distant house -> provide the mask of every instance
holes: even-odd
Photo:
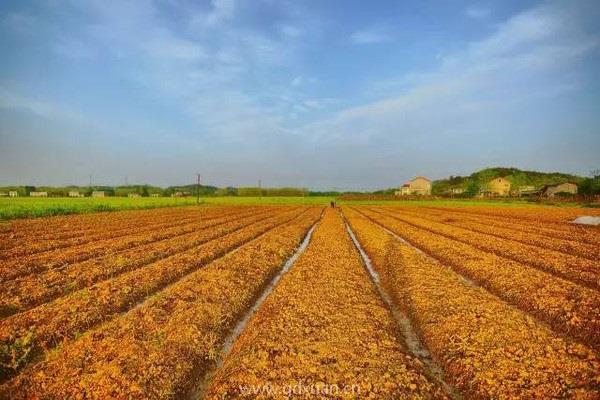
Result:
[[[449,189],[448,193],[452,195],[460,195],[464,193],[465,191],[465,189],[463,188],[452,188],[450,189]]]
[[[19,195],[17,191],[9,191],[8,193],[9,197],[18,197]]]
[[[8,193],[6,192],[0,192],[0,197],[8,197]]]
[[[78,191],[69,191],[68,193],[68,197],[72,197],[76,198],[83,197],[85,196]]]
[[[33,191],[29,193],[30,197],[48,197],[48,193],[47,192],[37,191]]]
[[[418,176],[403,185],[394,193],[397,195],[431,195],[431,190],[432,184],[431,180],[421,176]]]
[[[130,198],[137,198],[141,197],[141,195],[137,193],[129,193],[128,196]]]
[[[511,182],[508,179],[501,177],[495,178],[489,181],[485,186],[480,192],[481,195],[485,197],[506,196],[510,195]]]
[[[191,192],[186,192],[188,191],[183,192],[179,191],[172,194],[172,197],[184,197],[191,196]]]
[[[536,187],[532,185],[523,185],[518,188],[518,189],[511,191],[511,195],[520,197],[525,196],[530,196],[537,195],[540,193],[540,189],[536,189]]]
[[[394,192],[396,196],[410,195],[410,187],[408,183],[404,183],[399,189]]]
[[[153,198],[160,197],[160,194],[156,193],[152,193],[154,194],[150,194],[150,197],[155,197]]]
[[[531,185],[523,185],[518,188],[518,191],[521,193],[534,191],[536,190],[535,186]]]
[[[106,191],[92,191],[91,197],[95,197],[100,198],[106,197],[105,192]]]
[[[543,196],[550,197],[554,197],[558,193],[562,193],[577,194],[578,188],[577,184],[573,183],[559,183],[561,184],[547,185],[543,187],[541,192]]]

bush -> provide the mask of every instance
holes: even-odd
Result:
[[[574,197],[574,194],[569,192],[558,192],[553,196],[561,198],[569,198]]]

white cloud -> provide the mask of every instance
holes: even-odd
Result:
[[[262,105],[258,97],[259,93],[245,94],[241,85],[249,71],[255,76],[293,61],[285,42],[280,42],[256,29],[242,26],[236,18],[237,2],[229,0],[214,0],[209,11],[192,4],[173,3],[190,22],[189,31],[182,32],[170,26],[157,10],[154,3],[146,0],[139,0],[135,2],[108,6],[102,2],[96,2],[91,9],[88,4],[81,6],[82,12],[94,15],[94,23],[89,25],[86,30],[88,41],[105,48],[124,62],[118,64],[119,72],[124,76],[149,88],[149,95],[164,97],[183,103],[182,111],[195,120],[195,125],[192,129],[206,136],[235,137],[246,137],[251,134],[258,135],[265,130],[275,131],[277,119],[270,108]]]
[[[375,27],[357,31],[352,34],[350,38],[352,43],[360,45],[364,44],[368,44],[381,43],[391,41],[394,39],[394,36],[388,29],[379,27]]]
[[[52,120],[64,120],[72,123],[90,125],[92,124],[91,120],[85,115],[66,106],[50,101],[27,97],[4,88],[0,87],[0,108],[11,108],[24,109],[38,116]]]
[[[296,76],[291,82],[290,84],[293,86],[297,87],[301,85],[302,84],[304,80],[302,76]]]
[[[175,60],[185,60],[198,62],[209,57],[203,46],[190,40],[183,39],[175,37],[168,32],[163,30],[157,30],[154,37],[149,41],[141,43],[140,48],[146,52],[149,57],[158,59]]]
[[[535,110],[542,101],[555,100],[577,88],[577,75],[573,75],[573,69],[582,58],[598,49],[598,37],[572,28],[577,25],[577,15],[570,15],[557,2],[518,14],[498,26],[496,32],[488,37],[467,45],[464,50],[444,57],[438,69],[427,72],[413,73],[402,76],[392,82],[396,94],[388,93],[388,98],[337,112],[307,125],[298,130],[299,135],[326,146],[350,146],[354,148],[379,148],[381,158],[399,148],[404,152],[421,152],[421,163],[429,148],[436,148],[438,143],[449,143],[444,137],[457,137],[456,143],[476,143],[483,139],[492,144],[497,137],[506,140],[504,147],[509,146],[520,128],[503,115],[519,116],[524,109]],[[490,147],[482,149],[483,157],[494,149]],[[439,147],[438,151],[462,151],[451,147],[445,150]]]
[[[318,68],[303,68],[302,46],[312,45],[314,31],[305,14],[297,18],[286,14],[266,27],[244,19],[245,4],[231,1],[216,1],[206,8],[194,2],[169,2],[170,11],[182,19],[166,18],[151,0],[114,3],[94,0],[72,3],[80,12],[77,28],[56,26],[53,51],[66,58],[105,57],[111,61],[111,73],[142,86],[145,95],[178,110],[165,118],[174,125],[183,120],[180,126],[165,126],[165,151],[193,153],[188,162],[195,172],[195,159],[209,160],[216,175],[248,176],[260,173],[246,166],[254,160],[265,160],[265,171],[290,177],[300,174],[308,179],[305,184],[324,186],[333,181],[349,188],[357,188],[356,181],[367,180],[378,187],[387,179],[397,179],[400,170],[427,168],[426,175],[442,162],[435,157],[444,154],[444,171],[448,172],[448,160],[468,159],[486,161],[497,156],[494,149],[511,147],[520,131],[552,129],[552,113],[535,122],[529,114],[540,104],[561,99],[579,89],[578,62],[598,49],[598,37],[584,32],[577,8],[553,2],[519,14],[496,26],[494,34],[463,46],[462,50],[442,53],[437,69],[415,71],[377,82],[368,81],[370,92],[356,96],[343,96],[335,91],[336,80],[315,86]],[[23,107],[50,119],[75,120],[83,116],[60,103],[0,91],[0,107]],[[356,45],[393,41],[396,31],[382,25],[354,32],[350,38]],[[98,113],[103,111],[88,110],[103,127],[103,132],[128,130],[111,126]],[[4,24],[23,26],[15,16],[3,19]],[[470,12],[472,18],[484,18],[485,11],[475,9]],[[544,143],[538,144],[521,148],[541,148]],[[359,104],[363,105],[345,108],[343,104]],[[239,167],[227,169],[227,162]],[[509,155],[523,150],[512,149]]]
[[[208,28],[217,26],[217,25],[228,21],[232,19],[237,8],[237,0],[212,0],[211,3],[212,10],[210,12],[198,14],[194,17],[193,22],[197,26],[203,26]]]
[[[284,24],[279,27],[280,31],[283,35],[288,36],[293,38],[297,38],[305,34],[304,30],[296,26],[291,25],[287,24]]]
[[[303,103],[306,107],[314,109],[319,109],[323,107],[323,106],[319,100],[315,99],[308,99],[310,100],[305,100]]]
[[[481,6],[474,6],[476,5],[468,7],[465,11],[465,14],[469,17],[475,19],[485,19],[489,17],[491,13],[491,9]]]

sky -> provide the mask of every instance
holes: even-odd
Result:
[[[94,184],[148,183],[162,186],[191,183],[200,172],[205,183],[220,186],[253,186],[261,179],[263,186],[296,186],[322,190],[370,190],[397,186],[418,174],[434,179],[467,174],[490,165],[587,175],[600,165],[600,2],[596,0],[531,1],[387,0],[214,0],[210,1],[150,0],[115,1],[107,0],[0,1],[0,185],[17,184],[48,185],[87,184],[91,174]]]

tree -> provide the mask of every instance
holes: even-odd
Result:
[[[464,193],[465,198],[466,197],[474,197],[479,193],[480,189],[480,185],[478,181],[476,180],[472,180],[467,187]]]

